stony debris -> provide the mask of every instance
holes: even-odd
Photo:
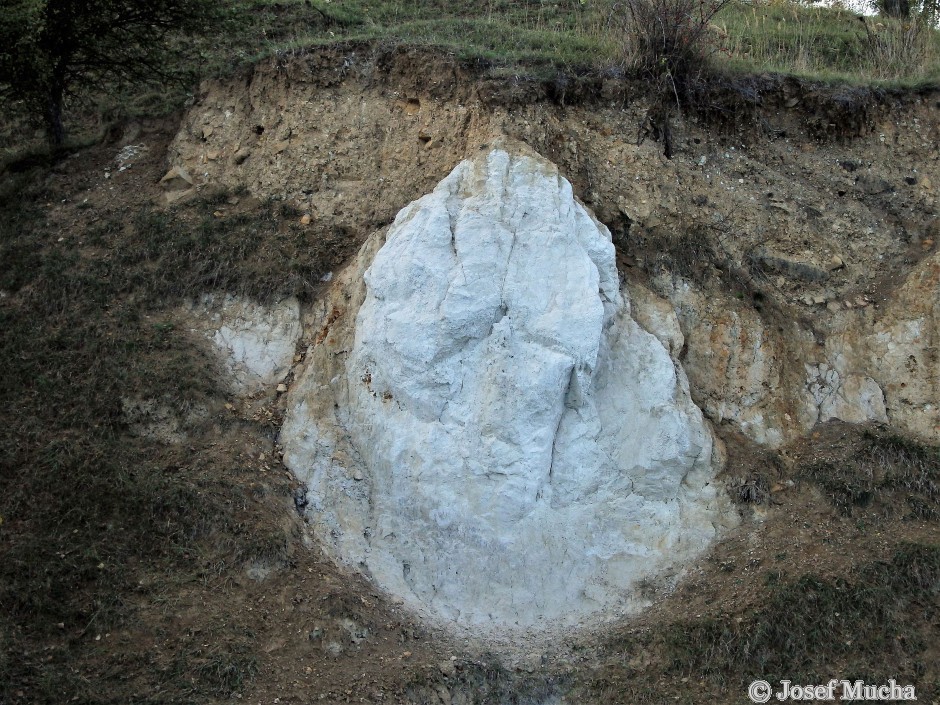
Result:
[[[115,162],[117,165],[117,172],[122,172],[132,167],[135,163],[149,148],[144,144],[128,144],[121,148],[121,149],[115,157]]]
[[[195,183],[184,166],[174,166],[160,179],[160,184],[164,190],[164,198],[167,205],[171,205],[180,202],[193,196],[196,192]]]
[[[160,183],[166,191],[177,191],[189,189],[195,185],[195,184],[185,167],[179,166],[174,166],[161,178]]]

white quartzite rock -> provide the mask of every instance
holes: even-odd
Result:
[[[291,297],[271,306],[264,306],[245,298],[228,295],[221,297],[206,295],[190,306],[190,312],[196,325],[213,343],[229,375],[234,391],[243,394],[251,394],[275,385],[283,379],[289,371],[297,342],[301,334],[300,309],[296,298]]]
[[[545,160],[498,150],[461,164],[429,194],[401,210],[365,274],[364,288],[355,280],[380,242],[368,242],[358,262],[336,284],[345,319],[327,325],[291,395],[281,438],[287,464],[309,485],[310,521],[328,549],[416,609],[441,620],[492,632],[535,631],[610,616],[643,607],[635,591],[638,580],[674,573],[709,544],[724,516],[724,501],[713,485],[712,436],[698,408],[690,401],[686,378],[662,343],[635,323],[621,294],[609,232],[573,198],[570,184]]]

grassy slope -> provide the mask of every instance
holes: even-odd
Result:
[[[465,59],[485,59],[508,65],[523,63],[559,68],[583,68],[604,69],[624,64],[624,41],[619,32],[621,10],[608,0],[544,0],[538,3],[521,0],[490,0],[476,3],[463,0],[416,1],[334,0],[327,4],[321,0],[316,4],[251,2],[255,33],[262,32],[264,53],[287,51],[340,38],[379,39],[440,46]],[[869,18],[870,33],[854,13],[841,9],[811,8],[783,2],[764,4],[732,1],[715,19],[714,45],[716,66],[739,71],[792,73],[808,77],[859,82],[940,80],[940,33],[925,29],[912,33],[899,23]]]
[[[840,9],[812,8],[778,2],[768,5],[734,4],[716,18],[715,25],[724,32],[721,64],[737,72],[772,72],[797,75],[811,79],[889,85],[910,85],[940,81],[940,33],[925,27],[877,18],[860,19],[855,13]]]
[[[438,47],[466,61],[482,62],[495,74],[521,74],[547,77],[569,72],[630,70],[630,42],[623,34],[622,3],[609,0],[313,0],[231,0],[231,22],[197,44],[191,73],[205,77],[228,75],[239,66],[274,56],[287,56],[319,45],[346,40],[364,40]],[[776,0],[768,5],[732,0],[715,18],[705,38],[714,68],[729,74],[778,72],[815,80],[904,87],[940,83],[940,31],[884,20],[868,19],[868,30],[854,13],[839,9],[811,8]],[[92,99],[91,106],[76,106],[72,116],[74,139],[83,144],[100,137],[106,127],[129,117],[163,115],[178,109],[188,97],[191,85],[113,87]],[[23,129],[20,122],[8,121],[0,127],[0,159],[23,147]]]
[[[81,702],[107,702],[121,690],[117,683],[96,692],[104,660],[93,637],[136,623],[134,601],[168,599],[185,584],[204,582],[247,562],[283,551],[283,488],[258,491],[256,470],[229,438],[274,432],[236,422],[222,404],[227,398],[208,352],[179,331],[167,311],[188,296],[211,290],[242,292],[258,299],[301,293],[330,266],[330,233],[299,231],[294,213],[267,203],[222,221],[212,213],[231,196],[222,193],[167,213],[145,201],[104,209],[79,207],[80,219],[64,226],[51,213],[84,187],[84,180],[51,187],[41,168],[32,173],[4,176],[0,205],[0,496],[0,702],[63,702],[73,696]],[[111,663],[109,676],[123,681],[144,671],[144,689],[182,693],[190,700],[231,693],[255,667],[242,636],[231,629],[221,636],[216,654],[234,670],[219,675],[210,660],[185,657],[170,669],[150,663]],[[189,442],[183,447],[132,433],[123,410],[125,399],[155,399],[182,419]]]

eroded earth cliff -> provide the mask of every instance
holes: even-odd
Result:
[[[826,90],[769,78],[715,112],[677,117],[675,150],[669,159],[647,130],[645,101],[615,79],[556,84],[468,78],[454,62],[420,53],[392,52],[377,60],[352,47],[254,69],[243,81],[205,85],[169,150],[169,163],[193,177],[166,197],[171,203],[217,184],[288,203],[304,226],[361,248],[338,275],[325,275],[317,299],[303,303],[303,331],[293,331],[299,349],[279,403],[286,416],[278,438],[283,460],[303,485],[306,521],[326,554],[365,577],[426,622],[521,658],[541,640],[640,612],[688,578],[715,539],[730,547],[774,516],[772,496],[794,485],[791,479],[767,486],[761,453],[783,452],[770,467],[787,467],[827,422],[888,428],[930,444],[940,440],[938,361],[940,136],[937,98]],[[741,526],[730,496],[760,505]]]

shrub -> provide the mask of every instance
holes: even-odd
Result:
[[[640,78],[650,83],[660,94],[674,102],[678,107],[692,95],[705,72],[709,59],[719,48],[720,34],[715,31],[711,21],[720,10],[729,4],[730,0],[625,0],[614,5],[614,15],[620,17],[624,31],[626,60]]]
[[[866,35],[864,46],[864,53],[874,75],[883,79],[897,79],[917,72],[917,68],[931,64],[933,49],[933,30],[925,16],[919,15],[910,19],[898,20],[887,20],[874,24],[863,19]]]
[[[697,95],[701,95],[710,56],[719,49],[720,35],[710,20],[732,0],[626,0],[613,3],[611,15],[614,24],[619,23],[622,29],[624,61],[635,76],[647,84],[653,100],[640,136],[647,135],[663,144],[665,156],[671,158],[673,151],[671,132],[671,117],[686,104],[694,104]]]

